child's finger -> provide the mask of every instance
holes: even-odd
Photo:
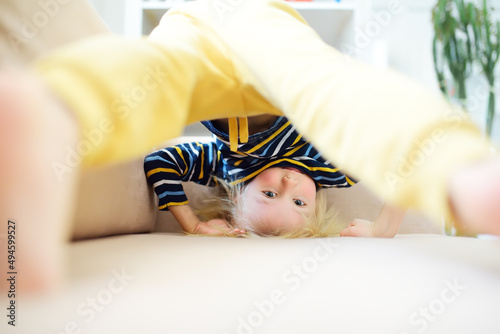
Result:
[[[354,236],[352,232],[353,232],[351,228],[351,227],[347,226],[349,227],[347,227],[340,232],[340,235],[341,237]]]
[[[354,220],[350,222],[346,227],[347,228],[353,227],[357,225],[356,222],[356,220]]]
[[[233,229],[230,233],[234,235],[241,235],[246,234],[246,231],[245,230],[237,229]]]
[[[363,229],[358,226],[354,225],[352,226],[347,228],[341,231],[340,236],[349,237],[359,237],[363,235]]]

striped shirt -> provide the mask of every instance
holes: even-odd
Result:
[[[152,153],[146,157],[144,167],[148,182],[152,185],[159,199],[159,210],[167,210],[170,205],[183,205],[189,203],[183,190],[182,182],[194,182],[207,186],[213,186],[217,184],[216,178],[224,180],[231,184],[247,183],[264,170],[273,167],[294,167],[311,177],[318,188],[343,187],[348,187],[356,183],[345,175],[323,158],[317,150],[297,132],[289,120],[284,117],[279,117],[269,129],[250,136],[245,144],[238,144],[237,151],[230,151],[229,135],[214,127],[210,121],[201,122],[214,134],[214,141],[207,143],[192,142],[165,148]]]

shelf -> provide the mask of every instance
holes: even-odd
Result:
[[[286,2],[293,8],[299,10],[355,10],[355,5],[350,2],[344,2],[340,3],[332,2]]]
[[[320,1],[316,2],[287,2],[290,6],[296,9],[301,10],[355,10],[355,5],[351,2],[343,2],[339,3],[335,2],[325,2]],[[178,4],[184,3],[186,1],[142,1],[140,6],[144,9],[155,10],[167,10]]]
[[[171,8],[176,5],[181,4],[187,2],[182,0],[180,1],[145,1],[141,2],[141,7],[144,9],[148,9],[157,10],[155,9],[163,10],[167,10]]]

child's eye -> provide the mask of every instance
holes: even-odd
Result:
[[[273,198],[277,196],[277,194],[271,191],[263,191],[263,193],[266,197]]]
[[[294,199],[294,204],[296,204],[298,206],[304,206],[306,205],[302,200],[298,199]]]

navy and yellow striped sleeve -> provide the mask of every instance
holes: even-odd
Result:
[[[174,205],[183,205],[188,204],[188,200],[183,189],[182,182],[194,182],[211,187],[214,183],[212,176],[217,168],[218,158],[217,149],[215,143],[202,143],[192,142],[165,148],[152,153],[145,158],[144,167],[148,183],[153,186],[154,190],[158,197],[160,210],[168,210],[168,207]]]

